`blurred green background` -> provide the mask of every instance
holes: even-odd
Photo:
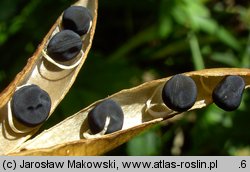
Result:
[[[44,128],[48,128],[97,100],[105,97],[126,88],[136,86],[146,81],[165,77],[179,73],[206,68],[223,67],[250,67],[250,1],[244,0],[127,0],[99,0],[98,18],[96,32],[92,48],[87,60],[71,90],[58,107],[54,114],[45,124]],[[214,105],[198,110],[187,113],[178,122],[167,125],[162,124],[156,126],[110,152],[105,155],[250,155],[250,116],[249,112],[250,92],[246,90],[240,107],[237,111],[227,112],[221,110]],[[73,1],[67,0],[0,0],[0,7],[0,90],[2,91],[22,68],[57,18]]]

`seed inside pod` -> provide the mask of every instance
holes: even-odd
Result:
[[[79,35],[83,35],[87,33],[90,27],[91,27],[90,24],[92,20],[92,17],[88,9],[84,7],[80,6],[71,6],[64,11],[62,19],[62,24],[64,29],[69,29],[79,34]]]
[[[227,76],[217,85],[213,91],[212,97],[215,104],[219,107],[227,111],[232,111],[238,108],[241,102],[243,92],[245,87],[245,83],[243,79],[239,76]]]
[[[105,100],[99,104],[89,112],[88,117],[88,121],[91,132],[94,134],[101,132],[104,129],[107,118],[108,116],[110,119],[110,121],[108,125],[107,130],[105,134],[111,133],[119,130],[122,129],[124,119],[124,115],[122,110],[120,106],[115,101],[111,100]]]
[[[197,94],[197,88],[195,83],[190,77],[180,74],[174,76],[169,80],[167,81],[163,88],[162,93],[162,97],[163,101],[167,107],[168,106],[171,110],[182,112],[187,110],[193,106],[196,100]]]
[[[52,38],[49,43],[47,47],[47,52],[49,56],[55,60],[60,61],[68,61],[72,59],[78,55],[82,48],[82,41],[79,35],[74,32],[70,30],[63,30],[63,31],[56,33]]]
[[[15,92],[11,102],[11,106],[12,114],[18,121],[27,126],[33,127],[42,123],[46,120],[49,114],[51,106],[51,100],[47,92],[46,92],[39,87],[35,85],[28,85],[30,86],[25,86],[19,89]]]

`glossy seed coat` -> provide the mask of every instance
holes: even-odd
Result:
[[[108,126],[107,130],[105,134],[111,133],[119,130],[122,129],[123,124],[124,120],[124,115],[122,110],[120,106],[115,101],[111,100],[105,100],[99,104],[89,112],[88,117],[88,122],[91,132],[94,134],[101,132],[104,128],[106,120],[109,115],[110,119],[110,122]]]
[[[80,52],[82,48],[82,41],[79,35],[74,32],[70,30],[64,30],[60,32],[59,32],[53,36],[49,43],[47,47],[47,54],[53,59],[59,61],[68,61],[72,59],[77,56]]]
[[[243,79],[239,76],[228,76],[224,78],[215,88],[212,95],[214,103],[219,107],[227,111],[232,111],[238,108],[241,102],[242,97],[245,86],[245,83]]]
[[[163,88],[162,93],[162,99],[166,106],[175,111],[182,112],[187,110],[193,106],[196,100],[197,94],[197,88],[195,83],[190,77],[180,74],[173,76],[171,79],[166,82]]]
[[[15,92],[11,102],[11,106],[12,114],[19,122],[27,126],[31,126],[32,127],[40,124],[44,122],[47,118],[49,114],[51,106],[51,100],[47,92],[46,92],[37,86],[35,85],[28,85],[30,86],[25,86],[19,89]]]
[[[84,7],[80,6],[71,6],[64,11],[62,19],[62,24],[64,29],[68,29],[73,31],[80,35],[81,36],[87,33],[89,29],[91,20],[92,20],[92,17],[88,9]]]

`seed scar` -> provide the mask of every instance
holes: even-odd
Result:
[[[107,131],[108,127],[110,123],[110,116],[107,116],[106,118],[105,125],[103,130],[96,134],[92,134],[90,130],[90,129],[83,133],[83,137],[87,139],[95,138],[100,137],[104,135],[105,135],[105,134]]]
[[[84,56],[84,53],[81,49],[80,53],[80,57],[81,56],[78,61],[73,64],[68,66],[66,65],[60,64],[58,63],[54,60],[47,54],[45,50],[42,50],[43,57],[50,62],[61,69],[65,70],[69,70],[74,68],[78,66],[81,62],[82,61]]]

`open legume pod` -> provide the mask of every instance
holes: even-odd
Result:
[[[51,106],[45,106],[49,108],[49,111],[48,117],[50,116],[60,102],[68,92],[75,80],[79,71],[84,63],[91,46],[95,30],[97,15],[97,0],[80,0],[73,5],[86,7],[88,10],[92,20],[89,26],[91,27],[85,35],[78,35],[82,42],[82,47],[80,52],[73,47],[68,46],[73,44],[57,45],[55,52],[58,48],[62,53],[73,52],[78,52],[70,56],[70,60],[66,61],[58,61],[49,56],[47,52],[47,47],[50,41],[56,34],[64,29],[62,26],[62,14],[55,23],[47,34],[38,48],[31,58],[29,58],[27,64],[23,69],[0,95],[0,147],[0,154],[6,154],[16,149],[36,132],[40,127],[40,122],[37,122],[39,125],[33,126],[34,121],[31,121],[32,126],[22,123],[22,120],[16,120],[14,115],[11,114],[13,110],[11,107],[18,107],[19,103],[15,101],[15,106],[10,105],[14,94],[17,90],[29,85],[35,85],[48,94],[51,101]],[[38,100],[37,105],[27,106],[27,110],[33,111],[39,109],[37,110],[43,111],[43,104],[38,102],[43,98]],[[67,41],[74,44],[75,38],[67,37]],[[77,40],[77,48],[79,48],[79,40]],[[19,113],[17,117],[21,117]],[[31,102],[32,100],[27,102]]]
[[[130,89],[123,90],[102,100],[96,102],[78,112],[46,131],[44,131],[32,139],[23,144],[15,153],[13,151],[11,155],[100,155],[124,143],[136,135],[155,124],[163,121],[166,122],[170,121],[174,122],[179,116],[180,112],[176,111],[165,105],[162,99],[162,90],[166,82],[170,80],[173,77],[168,77],[162,79],[151,81]],[[194,104],[188,111],[205,107],[213,103],[212,93],[215,88],[228,75],[239,76],[244,80],[245,86],[244,88],[250,88],[250,69],[226,68],[217,68],[215,69],[210,69],[185,73],[183,75],[190,77],[194,82],[197,88],[197,97]],[[119,104],[124,114],[122,129],[109,134],[97,135],[93,134],[92,137],[84,137],[85,135],[90,129],[88,122],[88,114],[101,103],[108,99],[112,100]]]

